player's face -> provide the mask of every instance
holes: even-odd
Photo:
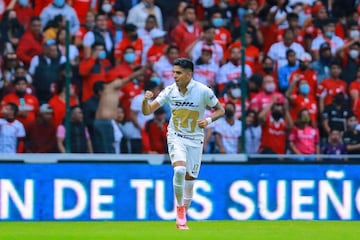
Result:
[[[178,66],[174,66],[173,69],[173,74],[176,85],[180,88],[182,88],[186,87],[189,82],[190,82],[191,78],[191,72],[182,68],[183,67]]]

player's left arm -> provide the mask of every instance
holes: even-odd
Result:
[[[198,120],[198,126],[201,128],[205,128],[210,124],[220,118],[224,115],[225,111],[223,107],[220,103],[221,102],[217,101],[216,105],[213,107],[214,111],[211,116],[205,119]]]

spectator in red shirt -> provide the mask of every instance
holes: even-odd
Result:
[[[65,119],[66,114],[65,89],[66,91],[65,81],[63,80],[59,80],[56,87],[57,91],[49,101],[48,103],[53,110],[54,112],[52,120],[52,123],[57,127],[63,123]],[[79,104],[79,102],[73,85],[70,85],[70,102],[69,104],[71,107]]]
[[[232,40],[230,31],[226,28],[223,26],[225,26],[225,22],[220,10],[217,10],[213,11],[210,19],[211,23],[215,28],[215,34],[214,38],[215,42],[216,43],[223,47],[224,53],[231,42],[231,40]]]
[[[335,61],[331,63],[330,68],[330,78],[328,78],[322,81],[318,87],[319,107],[320,112],[323,112],[325,105],[328,105],[332,103],[334,96],[340,93],[346,94],[347,86],[346,82],[339,78],[341,73],[341,66],[339,62]]]
[[[199,24],[197,23],[196,19],[195,10],[194,6],[190,5],[184,9],[184,14],[183,21],[178,24],[172,31],[170,34],[171,40],[179,47],[180,51],[180,57],[187,57],[186,52],[191,45],[201,36],[202,30]]]
[[[37,55],[41,55],[43,51],[43,38],[41,28],[41,22],[39,17],[35,17],[31,18],[30,28],[22,36],[19,41],[18,48],[17,46],[16,53],[17,55],[22,62],[27,66],[29,66],[32,58]]]
[[[300,26],[299,25],[299,17],[297,13],[291,12],[292,13],[288,13],[286,17],[289,25],[288,29],[291,29],[294,33],[295,36],[294,41],[304,46],[305,48],[304,39],[304,33]],[[278,41],[282,41],[283,34],[285,29],[279,29],[278,33],[278,37],[277,39]]]
[[[115,48],[115,55],[114,53],[115,61],[115,65],[117,65],[124,61],[124,54],[125,50],[128,46],[132,46],[135,50],[135,61],[136,65],[141,65],[142,56],[143,48],[143,41],[138,36],[137,31],[137,27],[133,24],[126,24],[124,27],[125,36],[124,36],[123,40],[118,43]]]
[[[317,129],[312,126],[310,114],[307,109],[303,109],[299,111],[295,124],[295,126],[292,130],[289,137],[289,147],[293,154],[320,154],[319,133],[318,129]],[[315,160],[312,158],[296,158],[296,160]]]
[[[287,132],[292,126],[292,121],[290,117],[289,113],[285,105],[285,100],[275,96],[271,100],[271,102],[258,114],[259,122],[262,127],[261,143],[260,145],[259,152],[263,154],[285,154],[286,148],[286,144]]]
[[[164,54],[168,45],[165,42],[165,40],[166,32],[159,29],[154,29],[150,31],[150,35],[153,41],[153,43],[152,45],[149,49],[147,53],[147,62],[151,64],[159,60]]]
[[[82,77],[82,102],[84,102],[92,96],[93,90],[93,86],[95,82],[101,80],[105,80],[106,76],[106,72],[110,70],[112,66],[111,65],[110,61],[106,58],[106,54],[104,45],[100,44],[95,44],[92,48],[92,52],[90,57],[86,59],[80,61],[79,68],[79,72]]]
[[[28,84],[25,77],[17,77],[14,81],[14,92],[9,94],[5,95],[2,101],[2,107],[6,106],[10,102],[14,103],[18,105],[19,111],[16,119],[20,121],[24,126],[25,128],[34,121],[38,112],[39,107],[39,103],[37,98],[33,95],[26,92]]]
[[[266,75],[271,75],[274,79],[274,80],[278,90],[279,89],[278,76],[278,74],[276,70],[274,61],[268,56],[264,56],[261,62],[261,64],[257,65],[254,71],[254,73],[260,74],[263,78]]]
[[[25,141],[26,145],[26,153],[53,153],[57,152],[56,135],[56,128],[51,121],[53,114],[53,110],[48,104],[44,104],[40,106],[39,113],[35,121],[31,123],[26,129],[26,137]]]
[[[309,96],[315,99],[316,97],[317,88],[318,84],[317,79],[317,73],[312,69],[310,67],[311,62],[312,58],[310,54],[308,53],[304,53],[298,58],[299,64],[299,68],[291,72],[291,73],[289,77],[289,85],[293,82],[296,75],[300,75],[303,79],[307,81],[310,87],[310,91]],[[295,85],[294,91],[297,92],[297,86]]]
[[[25,29],[27,29],[30,23],[31,17],[35,16],[34,7],[33,9],[32,2],[30,1],[16,1],[12,0],[7,6],[7,9],[14,9],[16,13],[18,21],[23,25]]]
[[[224,96],[219,98],[219,101],[223,106],[225,109],[225,105],[230,102],[230,103],[234,104],[235,108],[235,115],[236,119],[241,119],[242,113],[242,104],[241,93],[242,95],[241,89],[239,84],[235,84],[234,82],[229,82],[226,86],[223,91],[226,94],[220,94]],[[245,109],[246,111],[249,106],[249,101],[245,100]]]
[[[43,9],[53,2],[53,0],[34,0],[34,7],[35,15],[38,16],[39,16]]]
[[[288,98],[290,106],[290,114],[293,121],[296,121],[297,117],[299,113],[302,109],[307,109],[309,112],[311,117],[311,121],[314,127],[317,126],[317,118],[318,114],[317,113],[318,111],[317,102],[315,98],[310,97],[310,88],[311,88],[307,81],[303,78],[295,77],[289,88],[286,93],[286,97]],[[295,91],[294,89],[296,85],[297,90]]]
[[[154,112],[154,118],[146,122],[144,127],[142,130],[142,143],[143,153],[149,153],[162,154],[167,153],[167,139],[166,139],[168,123],[166,120],[166,111],[162,108],[160,108]]]
[[[357,69],[357,73],[356,77],[349,87],[349,92],[351,99],[352,105],[352,109],[359,119],[360,119],[360,67],[359,65]]]
[[[79,29],[74,36],[74,44],[78,47],[80,54],[81,58],[84,55],[83,50],[83,41],[85,36],[88,31],[93,31],[95,27],[95,12],[91,11],[88,11],[86,14],[86,19],[84,24],[81,24]]]
[[[79,19],[80,23],[81,24],[85,24],[87,12],[91,10],[95,10],[95,1],[91,0],[71,0],[71,2],[70,6],[73,7]]]

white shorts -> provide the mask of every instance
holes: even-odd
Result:
[[[192,146],[188,144],[186,144],[186,142],[191,140],[184,139],[176,136],[171,136],[173,137],[168,137],[168,150],[170,158],[172,164],[178,161],[185,161],[186,163],[186,170],[189,175],[197,179],[200,169],[203,149],[203,145],[202,144],[198,146]]]

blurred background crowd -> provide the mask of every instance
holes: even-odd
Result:
[[[66,135],[71,136],[71,153],[98,153],[93,125],[100,98],[106,84],[116,78],[126,78],[139,69],[144,70],[141,75],[128,81],[119,91],[119,106],[113,124],[113,153],[167,153],[166,130],[170,116],[168,107],[161,108],[152,115],[144,116],[141,112],[141,103],[144,90],[152,90],[156,95],[165,87],[173,83],[172,64],[177,57],[186,57],[192,59],[195,65],[194,78],[212,88],[226,109],[226,115],[206,129],[205,136],[204,153],[295,154],[309,155],[318,154],[360,154],[360,100],[360,55],[360,2],[356,0],[196,0],[181,1],[176,0],[0,0],[0,64],[1,68],[0,77],[1,116],[0,123],[0,153],[41,153],[66,152],[64,141]],[[65,98],[66,55],[70,62],[70,127],[65,129],[64,120],[66,113]],[[66,21],[70,29],[70,46],[66,46]],[[240,123],[244,112],[246,124]],[[246,81],[246,88],[242,87],[241,81]],[[246,56],[242,63],[242,50]]]

